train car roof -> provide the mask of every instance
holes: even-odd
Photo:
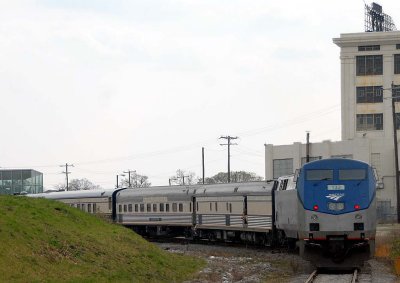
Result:
[[[103,197],[107,197],[111,196],[115,189],[105,189],[101,190],[90,190],[68,191],[64,191],[44,193],[34,194],[29,194],[25,196],[37,198],[56,199],[63,199],[84,198],[90,198]]]
[[[328,159],[323,159],[312,161],[303,165],[303,168],[308,169],[323,169],[318,167],[323,166],[335,166],[342,164],[348,164],[353,166],[357,164],[359,166],[369,166],[369,164],[363,161],[351,159],[343,158],[326,158]]]
[[[273,183],[262,181],[257,182],[232,183],[226,184],[216,184],[180,186],[168,186],[158,187],[142,188],[124,189],[117,193],[118,197],[152,196],[169,195],[191,195],[202,196],[211,195],[230,194],[234,194],[241,195],[250,192],[263,194],[267,193],[271,193]]]

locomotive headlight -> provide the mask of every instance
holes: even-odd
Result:
[[[357,219],[362,219],[362,215],[360,214],[356,214],[355,217]]]
[[[317,220],[318,218],[318,216],[314,214],[314,215],[311,216],[311,220]]]

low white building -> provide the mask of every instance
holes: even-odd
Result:
[[[326,141],[311,144],[309,154],[311,160],[334,157],[350,158],[364,161],[376,168],[382,188],[377,191],[378,209],[378,217],[385,221],[396,219],[396,200],[394,155],[393,122],[391,99],[395,96],[396,122],[396,128],[400,129],[400,99],[400,31],[392,31],[390,32],[370,32],[343,34],[338,38],[333,39],[334,43],[340,47],[341,73],[341,114],[342,140],[336,142]],[[271,179],[283,175],[294,173],[306,161],[306,144],[296,142],[290,145],[265,145],[265,179]]]

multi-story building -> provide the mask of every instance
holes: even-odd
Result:
[[[30,169],[16,169],[14,170],[0,170],[0,194],[9,194],[34,193],[43,193],[43,173]]]
[[[343,34],[338,38],[334,38],[333,42],[340,47],[341,73],[341,118],[342,140],[337,142],[325,141],[318,143],[313,143],[310,147],[311,160],[316,159],[334,157],[353,158],[367,162],[376,168],[381,186],[377,193],[379,218],[387,220],[395,219],[396,207],[395,169],[392,104],[391,98],[395,101],[396,130],[400,130],[400,31],[390,31],[386,32],[370,32]],[[306,145],[301,143],[295,143],[291,145],[281,145],[277,146],[265,144],[265,178],[269,179],[282,175],[294,173],[305,162],[306,154]]]

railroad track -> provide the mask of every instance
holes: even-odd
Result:
[[[305,282],[308,283],[318,283],[322,282],[327,283],[327,282],[342,283],[354,283],[358,282],[358,277],[359,273],[357,269],[356,269],[351,273],[339,273],[331,274],[319,273],[317,269],[311,274]]]

